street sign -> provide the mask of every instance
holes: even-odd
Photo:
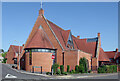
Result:
[[[56,56],[52,55],[52,59],[55,59],[55,57]]]

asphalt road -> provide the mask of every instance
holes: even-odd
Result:
[[[16,70],[11,69],[8,65],[4,64],[2,64],[2,79],[7,79],[4,77],[8,74],[10,74],[17,77],[17,79],[33,79],[38,80],[49,79],[47,80],[52,79],[60,79],[65,78],[69,79],[67,78],[72,79],[112,79],[110,80],[115,79],[113,80],[117,79],[118,79],[118,73],[110,74],[75,74],[64,76],[49,76],[45,77],[47,76],[37,75],[29,74],[17,72]],[[71,76],[73,77],[68,77]],[[120,78],[120,75],[119,76]]]
[[[27,74],[18,72],[12,69],[5,64],[2,64],[2,79],[5,79],[5,76],[8,74],[10,74],[17,77],[17,79],[39,79],[44,78],[44,76],[36,75]]]

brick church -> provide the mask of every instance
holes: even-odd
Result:
[[[84,57],[87,59],[88,69],[91,70],[95,71],[100,65],[105,64],[113,64],[120,63],[119,57],[120,59],[120,54],[117,48],[115,51],[105,52],[104,51],[101,47],[101,39],[100,34],[99,32],[95,38],[92,38],[80,39],[80,36],[75,37],[72,33],[71,30],[65,30],[61,28],[44,17],[44,10],[42,9],[40,10],[39,11],[39,15],[29,36],[24,45],[20,47],[20,69],[23,69],[27,71],[33,71],[32,67],[35,66],[42,66],[42,71],[45,72],[51,72],[51,65],[52,67],[53,63],[57,63],[64,66],[65,72],[67,69],[67,65],[70,65],[70,70],[75,69],[75,66],[80,64],[79,63],[80,58]],[[18,46],[11,45],[6,56],[8,65],[9,64],[17,64],[18,70],[19,68],[19,61]],[[34,71],[40,71],[40,68],[35,68]],[[55,56],[54,60],[53,58],[52,60],[52,56]]]

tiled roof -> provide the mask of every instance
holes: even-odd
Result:
[[[64,49],[68,49],[66,48],[66,44],[67,38],[66,38],[68,34],[69,37],[69,30],[68,32],[64,32],[66,31],[64,30],[53,23],[51,21],[47,20],[52,29],[57,37],[59,41]],[[67,33],[67,34],[66,35],[66,33]]]
[[[88,53],[92,54],[93,58],[95,56],[96,46],[96,42],[87,42],[87,39],[79,39],[72,35],[73,39],[74,47],[74,49],[78,49]],[[71,30],[66,30],[66,31],[59,27],[53,23],[51,21],[47,20],[55,34],[58,38],[64,49],[67,49],[66,46],[70,31]]]
[[[36,32],[33,37],[30,41],[26,48],[48,48],[52,49],[53,48],[51,43],[50,43],[49,39],[42,28],[39,28]]]
[[[61,31],[62,35],[65,45],[67,45],[68,38],[70,33],[70,30],[65,30],[67,31]]]
[[[104,53],[109,57],[107,58],[112,58],[116,59],[116,58],[120,57],[120,52],[112,51],[108,51]]]
[[[99,59],[99,61],[110,61],[106,54],[105,54],[103,49],[101,48],[100,47]]]
[[[9,49],[12,48],[14,53],[14,58],[18,58],[17,57],[15,53],[19,53],[19,46],[14,45],[10,45]],[[22,52],[22,50],[23,46],[20,46],[20,52]],[[8,51],[5,57],[6,59],[7,57]]]
[[[114,58],[116,51],[109,51],[104,53],[106,54],[108,58]]]
[[[76,44],[74,44],[77,48],[85,52],[92,54],[92,58],[93,57],[95,56],[96,46],[96,42],[87,42],[87,39],[79,39],[73,36],[73,40],[74,40]]]
[[[14,51],[15,52],[19,53],[19,46],[14,45],[10,45]],[[20,53],[22,50],[23,46],[20,46]]]
[[[43,30],[40,29],[33,33],[34,36],[30,37],[32,38],[28,40],[30,41],[27,43],[25,48],[53,48],[52,44],[51,43]],[[87,39],[80,39],[72,35],[74,47],[74,49],[78,49],[88,53],[92,54],[92,57],[95,57],[96,50],[97,48],[96,49],[97,45],[97,43],[98,42],[94,41],[87,42]],[[63,49],[67,50],[68,48],[66,46],[70,32],[70,30],[65,30],[61,28],[55,24],[48,20],[47,21],[55,34],[58,39],[58,40],[60,43]],[[105,60],[108,61],[107,56],[103,57],[101,55],[105,56],[103,55],[105,55],[103,49],[100,48],[100,54],[99,58],[101,58],[98,60],[105,61]]]

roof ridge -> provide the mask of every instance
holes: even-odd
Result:
[[[65,30],[58,26],[54,23],[50,21],[48,19],[46,20],[50,22],[62,30],[65,31]]]
[[[66,43],[63,36],[61,32],[60,33],[61,35],[65,45],[66,47]]]
[[[64,49],[58,38],[49,24],[49,21],[48,23],[49,19],[48,21],[44,16],[45,15],[42,15],[50,29],[55,37],[57,41],[62,49],[63,51]]]

